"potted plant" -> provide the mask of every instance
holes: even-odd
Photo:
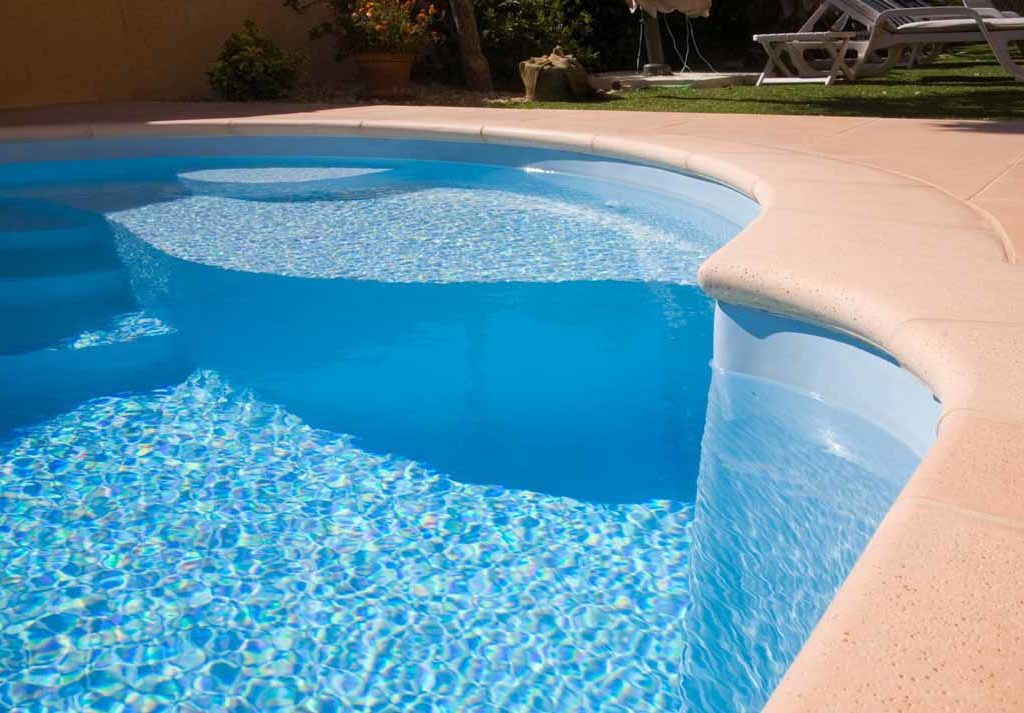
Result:
[[[353,55],[358,64],[366,87],[366,94],[375,97],[390,97],[407,96],[412,93],[411,72],[413,61],[441,37],[433,28],[441,16],[437,6],[425,0],[309,0],[286,0],[285,4],[301,13],[314,5],[329,5],[333,19],[316,26],[309,33],[314,38],[331,35],[337,39],[339,56]]]

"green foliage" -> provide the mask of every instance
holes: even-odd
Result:
[[[329,36],[335,38],[338,58],[360,51],[380,52],[402,54],[421,54],[442,38],[435,28],[440,26],[444,14],[437,3],[426,0],[284,0],[284,5],[301,14],[314,7],[327,7],[332,19],[320,23],[309,29],[311,40]]]
[[[496,82],[507,85],[515,83],[518,77],[518,63],[523,59],[549,53],[557,46],[567,53],[573,55],[585,65],[593,65],[598,59],[597,50],[589,41],[593,28],[593,15],[585,9],[585,0],[476,0],[474,4],[483,48],[491,67]]]
[[[596,55],[595,63],[587,67],[596,71],[606,71],[616,69],[624,69],[634,66],[639,37],[640,15],[629,13],[624,0],[614,2],[607,0],[584,0],[583,8],[593,18],[592,29],[587,41],[593,48]]]
[[[286,52],[260,30],[253,21],[247,19],[241,32],[234,33],[227,39],[214,65],[207,74],[212,91],[219,98],[232,101],[276,100],[287,95],[295,85],[302,56],[298,54]]]

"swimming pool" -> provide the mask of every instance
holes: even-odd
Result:
[[[0,631],[0,702],[66,708],[229,707],[394,710],[751,710],[765,701],[930,440],[938,412],[930,395],[882,354],[819,328],[728,305],[713,306],[696,287],[696,268],[757,214],[753,202],[723,186],[659,169],[561,152],[480,144],[323,138],[217,138],[9,144],[0,151],[0,240],[4,321],[0,342],[0,467],[4,492],[0,546],[6,565]]]

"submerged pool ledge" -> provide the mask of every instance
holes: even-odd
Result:
[[[847,333],[890,355],[927,385],[944,404],[937,438],[767,706],[769,711],[1013,710],[1024,687],[1024,674],[1014,653],[1024,635],[1024,621],[1013,613],[1024,609],[1024,569],[1019,566],[1024,537],[1024,277],[1014,263],[1014,236],[982,211],[948,191],[909,175],[790,148],[792,135],[827,125],[844,132],[842,120],[799,117],[714,117],[716,129],[690,115],[372,106],[288,114],[271,105],[264,117],[134,122],[130,112],[91,124],[28,125],[0,128],[0,141],[140,135],[345,135],[428,138],[536,145],[631,159],[708,176],[754,197],[764,208],[760,217],[702,267],[701,282],[707,293],[723,302],[795,317]],[[949,153],[966,150],[949,135]],[[168,116],[183,115],[179,104]]]

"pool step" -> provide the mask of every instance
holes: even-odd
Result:
[[[97,241],[92,244],[73,244],[58,248],[50,247],[35,247],[23,248],[16,251],[8,250],[0,252],[0,278],[30,278],[114,270],[120,267],[112,241]]]
[[[77,349],[69,346],[58,349],[47,349],[12,355],[0,355],[0,441],[14,430],[70,409],[83,401],[104,396],[149,390],[178,383],[186,378],[191,369],[179,345],[178,335],[174,331],[130,340]]]
[[[138,306],[118,257],[111,228],[101,215],[51,201],[27,198],[0,197],[0,439],[18,428],[73,408],[84,400],[176,384],[191,371],[180,347],[178,335],[156,320],[136,311]]]
[[[41,277],[116,269],[120,267],[111,230],[107,223],[96,216],[77,226],[14,231],[0,230],[0,278]]]
[[[122,270],[113,267],[94,271],[36,277],[12,277],[0,278],[0,309],[24,307],[45,307],[88,302],[100,304],[117,303],[128,293],[128,282]]]
[[[108,323],[112,316],[133,310],[136,304],[124,274],[121,270],[111,269],[85,273],[29,278],[0,278],[0,354],[9,354],[56,346],[61,342],[86,330],[100,328]]]
[[[94,238],[93,231],[99,229],[101,234],[106,225],[105,220],[98,214],[72,207],[63,203],[44,199],[0,196],[0,252],[30,247],[46,247],[61,248],[90,241]]]
[[[100,215],[86,212],[61,204],[46,200],[0,198],[0,278],[15,277],[40,277],[116,268],[118,263],[111,231],[107,223]]]
[[[33,230],[0,230],[0,259],[7,260],[17,255],[21,251],[78,249],[107,239],[107,234],[93,225]]]
[[[126,275],[118,259],[111,229],[103,216],[50,200],[16,197],[0,197],[0,354],[13,354],[54,347],[84,331],[103,327],[116,315],[128,312],[136,306]]]

